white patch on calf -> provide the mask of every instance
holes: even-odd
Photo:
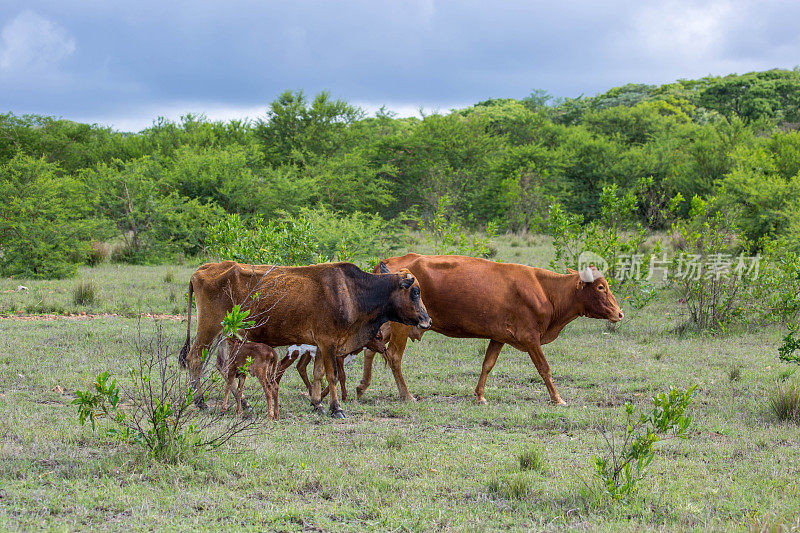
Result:
[[[305,353],[309,353],[312,358],[315,358],[317,351],[317,347],[313,345],[303,344],[299,345],[292,345],[287,348],[287,355],[292,353],[295,351],[299,351],[298,356],[301,356]]]

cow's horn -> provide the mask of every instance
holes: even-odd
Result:
[[[591,268],[587,266],[585,269],[580,272],[580,278],[583,282],[588,283],[592,283],[594,280],[594,274]]]
[[[408,273],[406,275],[407,280],[408,279],[413,279],[413,278],[412,274]]]

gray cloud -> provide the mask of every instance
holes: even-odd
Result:
[[[0,101],[9,111],[54,114],[76,119],[98,121],[129,129],[144,127],[158,114],[176,115],[186,111],[205,111],[216,118],[255,113],[284,89],[329,90],[336,96],[373,107],[384,103],[399,109],[445,109],[493,97],[521,97],[540,87],[558,96],[590,95],[627,82],[663,83],[679,78],[793,66],[800,56],[800,39],[792,23],[800,18],[800,4],[780,2],[709,1],[672,0],[659,3],[620,1],[595,2],[577,1],[554,6],[547,2],[414,1],[366,0],[343,2],[293,1],[171,2],[9,1],[0,6]]]

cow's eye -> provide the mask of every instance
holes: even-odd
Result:
[[[603,285],[599,285],[598,288],[598,290],[604,292],[605,290],[605,286]]]

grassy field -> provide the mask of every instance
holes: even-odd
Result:
[[[775,352],[781,331],[771,328],[678,336],[671,331],[684,320],[678,298],[669,294],[611,332],[603,322],[579,318],[545,349],[556,385],[569,407],[554,407],[527,354],[505,347],[487,385],[488,406],[474,405],[473,394],[487,341],[451,339],[429,333],[405,353],[404,372],[418,403],[399,403],[391,373],[378,361],[372,385],[361,402],[347,401],[348,418],[339,422],[313,412],[302,394],[302,384],[293,370],[282,383],[280,421],[266,422],[258,434],[235,440],[186,462],[165,465],[147,457],[136,446],[121,444],[77,424],[73,391],[89,387],[97,373],[110,369],[126,386],[125,371],[132,363],[136,334],[154,335],[154,321],[135,318],[138,313],[185,313],[183,296],[193,265],[141,267],[108,265],[82,270],[74,280],[44,282],[0,280],[0,313],[114,313],[97,319],[0,320],[0,530],[54,529],[277,530],[640,530],[644,529],[761,530],[800,528],[800,427],[774,421],[766,403],[774,383],[787,375]],[[636,495],[628,502],[612,502],[601,493],[593,476],[591,455],[604,452],[602,428],[622,421],[625,401],[645,410],[656,392],[698,384],[690,439],[665,441]],[[504,237],[500,242],[499,259],[546,267],[551,252],[543,238]],[[90,279],[97,287],[93,305],[74,304],[73,287]],[[176,354],[183,341],[185,322],[161,320]],[[518,457],[539,447],[544,467],[523,471]],[[360,376],[360,361],[347,369],[352,397]],[[247,397],[261,397],[255,380],[250,380]],[[10,292],[20,283],[30,287],[27,293]],[[216,409],[220,390],[212,393],[211,409]]]

